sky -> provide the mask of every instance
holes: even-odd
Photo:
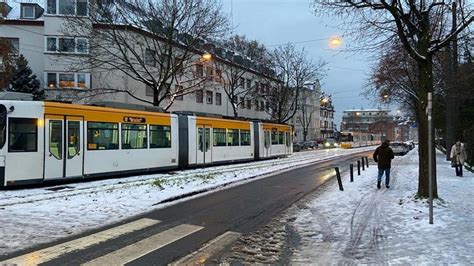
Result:
[[[335,121],[339,130],[343,110],[358,108],[374,108],[373,102],[360,95],[369,75],[371,63],[365,59],[367,55],[355,54],[348,52],[344,52],[344,44],[349,40],[343,39],[343,44],[336,50],[329,48],[329,39],[333,36],[341,36],[344,32],[336,27],[342,22],[339,18],[316,16],[310,7],[310,0],[222,0],[224,10],[229,14],[235,33],[241,35],[245,35],[248,39],[257,40],[272,49],[288,42],[295,43],[296,47],[307,51],[309,58],[316,62],[320,58],[328,63],[326,76],[321,79],[322,90],[332,95],[333,102],[335,106]]]

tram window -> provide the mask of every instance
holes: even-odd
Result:
[[[276,131],[272,131],[271,134],[271,139],[272,145],[277,145],[278,143],[278,132]]]
[[[37,119],[27,118],[9,118],[9,152],[37,152]]]
[[[251,145],[251,140],[250,131],[248,130],[241,130],[240,133],[241,145],[243,146],[247,146]]]
[[[118,123],[90,122],[88,122],[87,125],[88,129],[87,130],[88,150],[103,150],[118,149],[119,136]]]
[[[214,138],[214,142],[213,146],[226,146],[226,129],[218,128],[214,128],[213,131]]]
[[[239,130],[237,129],[228,129],[227,132],[227,146],[239,146]]]
[[[6,139],[6,125],[7,111],[5,106],[4,105],[0,105],[0,149],[2,149],[4,147]]]
[[[68,121],[68,139],[67,137],[68,145],[68,159],[70,159],[77,155],[80,151],[80,122],[78,121]]]
[[[122,149],[146,149],[147,147],[147,127],[146,125],[134,124],[122,124]]]
[[[169,126],[154,125],[150,125],[150,148],[170,148],[171,146],[171,127]]]
[[[285,137],[285,133],[283,132],[279,132],[279,144],[285,144],[284,137]]]
[[[50,143],[49,144],[49,150],[50,154],[54,156],[56,159],[61,160],[62,158],[63,145],[62,131],[63,133],[62,126],[62,121],[60,120],[53,120],[49,122],[49,131],[50,129],[49,139]]]

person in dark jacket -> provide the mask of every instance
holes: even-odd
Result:
[[[378,169],[377,188],[380,189],[381,187],[381,181],[383,173],[385,172],[385,184],[386,188],[389,188],[390,176],[391,161],[394,157],[394,155],[393,151],[389,146],[390,141],[387,139],[374,151],[373,157],[374,161],[378,163]]]

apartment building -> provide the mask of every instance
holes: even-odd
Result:
[[[153,89],[119,70],[90,65],[86,59],[91,56],[101,55],[91,44],[89,36],[69,30],[65,26],[70,15],[88,16],[88,0],[54,0],[21,2],[9,0],[1,3],[2,23],[0,23],[0,38],[9,41],[17,54],[23,54],[29,62],[29,66],[39,78],[47,99],[85,103],[111,103],[135,105],[144,105],[139,99],[145,99],[150,106],[154,99]],[[192,59],[194,63],[190,66],[191,70],[183,79],[200,81],[200,86],[186,92],[167,95],[158,107],[170,111],[174,111],[211,114],[222,116],[233,116],[237,113],[239,117],[262,119],[269,119],[269,105],[264,96],[265,92],[278,85],[278,80],[270,78],[267,70],[255,65],[248,59],[233,52],[209,45],[205,51],[194,50]],[[129,38],[138,44],[146,42],[146,38],[156,38],[140,28],[127,27]],[[228,73],[231,69],[240,69],[238,87],[230,97],[226,87],[229,83]],[[186,86],[195,86],[195,84],[187,83],[177,80],[168,84],[175,92],[186,91]],[[151,55],[154,51],[138,47],[143,51],[143,62],[149,66],[156,63]],[[202,55],[206,52],[212,53],[211,61],[202,60]],[[96,29],[102,25],[91,25]]]
[[[295,141],[300,142],[306,140],[314,140],[320,137],[320,130],[319,126],[320,116],[320,103],[319,101],[321,93],[321,88],[320,84],[318,80],[304,85],[300,92],[299,107],[295,115],[289,124],[293,125],[294,131],[294,135]]]
[[[322,93],[319,100],[320,104],[320,137],[323,139],[329,138],[333,138],[336,128],[336,126],[334,122],[334,115],[335,111],[334,106],[332,100],[332,96],[325,93]]]
[[[393,117],[390,113],[390,110],[374,109],[354,109],[348,110],[343,111],[341,126],[341,131],[364,132],[369,132],[369,125],[376,122],[385,121],[393,121]]]

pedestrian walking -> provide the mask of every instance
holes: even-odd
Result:
[[[466,159],[467,158],[465,149],[464,145],[465,144],[458,140],[451,148],[450,156],[451,160],[451,166],[455,168],[456,176],[458,176],[462,177],[463,175],[463,166]]]
[[[380,189],[381,187],[381,180],[384,173],[385,171],[385,184],[386,188],[389,188],[390,178],[391,160],[394,159],[394,155],[393,151],[389,146],[390,142],[387,138],[379,147],[377,147],[373,155],[373,158],[376,163],[377,161],[378,167],[377,188]]]

